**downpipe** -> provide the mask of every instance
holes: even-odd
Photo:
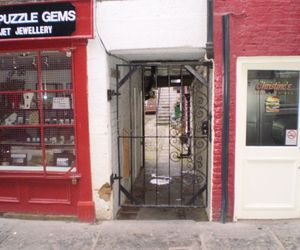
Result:
[[[222,15],[222,25],[223,35],[222,39],[223,47],[223,104],[222,108],[223,112],[222,123],[222,153],[221,170],[222,190],[221,213],[220,218],[222,223],[226,223],[227,214],[228,208],[228,174],[229,136],[229,125],[230,103],[230,21],[229,14]]]

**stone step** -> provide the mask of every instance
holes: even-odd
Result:
[[[158,114],[157,116],[158,120],[160,118],[167,118],[171,117],[170,114]]]
[[[170,111],[167,109],[159,109],[158,112],[160,114],[168,114],[172,113],[170,109]]]
[[[168,98],[173,99],[175,99],[173,100],[177,99],[177,96],[173,96],[169,95],[171,96],[167,95],[160,95],[160,98],[163,99],[170,99]]]

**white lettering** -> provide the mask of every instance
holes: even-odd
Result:
[[[63,11],[65,12],[58,12],[58,14],[59,20],[63,22],[68,21],[68,11]]]
[[[15,30],[15,35],[19,36],[26,35],[33,35],[48,34],[52,34],[52,26],[29,26],[27,27],[17,27],[16,32]]]
[[[38,21],[38,12],[32,12],[31,15],[31,20],[35,22],[36,24]]]
[[[3,23],[8,25],[11,24],[17,24],[34,23],[38,23],[38,13],[36,12],[32,12],[29,17],[27,13],[22,13],[4,14],[0,15],[0,24]]]
[[[25,13],[20,13],[22,14],[9,15],[10,19],[7,24],[11,23],[12,24],[24,23],[25,21],[26,16]]]
[[[51,18],[52,22],[59,22],[60,21],[58,17],[59,17],[59,12],[58,11],[55,11],[51,12]]]
[[[69,11],[68,15],[69,13],[69,21],[75,21],[76,19],[76,12],[74,10],[70,10],[72,11]]]
[[[51,20],[50,21],[51,15],[50,17],[50,12],[46,11],[42,13],[42,20],[45,22],[50,22]]]
[[[1,28],[0,31],[0,37],[3,36],[10,36],[11,32],[11,28]]]
[[[52,12],[47,11],[43,12],[42,15],[42,20],[47,23],[48,22],[64,22],[75,21],[76,19],[76,12],[73,10],[69,10],[71,11],[50,11]]]

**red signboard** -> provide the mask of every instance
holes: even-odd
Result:
[[[54,39],[72,39],[93,38],[93,4],[92,0],[71,0],[69,1],[48,1],[36,3],[37,2],[29,2],[25,4],[0,6],[0,42],[9,40]]]

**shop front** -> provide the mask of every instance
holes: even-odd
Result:
[[[83,221],[92,221],[95,217],[95,210],[91,192],[91,178],[89,148],[87,85],[87,60],[86,51],[87,39],[92,38],[93,23],[92,14],[92,1],[88,0],[81,1],[29,3],[20,5],[0,7],[0,149],[0,212],[12,212],[38,214],[71,215]]]

